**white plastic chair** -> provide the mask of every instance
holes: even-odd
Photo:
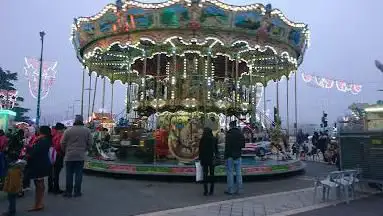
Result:
[[[332,172],[323,180],[319,180],[319,178],[316,179],[314,185],[314,204],[316,200],[318,186],[322,186],[322,200],[324,201],[328,201],[331,189],[337,189],[337,198],[341,197],[340,196],[340,184],[334,181],[336,179],[342,179],[343,177],[343,172]]]
[[[335,182],[340,185],[341,191],[344,192],[344,197],[346,201],[347,205],[350,201],[350,194],[353,200],[355,197],[355,184],[357,177],[357,171],[355,170],[346,170],[348,171],[343,171],[343,176],[340,178],[334,179]],[[351,194],[348,193],[351,192]]]

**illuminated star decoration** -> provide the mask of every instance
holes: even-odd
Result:
[[[40,62],[38,59],[34,58],[25,58],[25,65],[24,69],[27,80],[28,78],[29,89],[32,97],[36,99],[38,96],[38,92],[39,72]],[[52,86],[55,80],[57,71],[56,72],[57,62],[51,62],[43,61],[42,66],[41,89],[41,99],[43,99],[47,97]]]
[[[303,81],[312,85],[315,87],[317,87],[329,89],[333,88],[335,83],[335,85],[338,91],[345,92],[345,93],[349,92],[355,95],[360,93],[362,89],[362,85],[353,83],[349,83],[345,81],[341,80],[335,80],[323,77],[317,76],[310,74],[302,73],[302,77]]]

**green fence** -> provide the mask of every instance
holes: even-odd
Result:
[[[339,139],[341,154],[341,169],[355,169],[359,168],[362,169],[362,178],[372,181],[383,181],[383,131],[377,132],[341,132],[339,135]]]

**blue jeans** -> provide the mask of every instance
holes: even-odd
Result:
[[[72,194],[73,192],[73,178],[75,179],[74,190],[74,194],[76,195],[80,195],[81,193],[81,189],[83,174],[84,161],[67,161],[65,162],[66,168],[66,193],[68,194]]]
[[[226,165],[227,185],[227,192],[230,193],[239,193],[243,188],[243,183],[241,171],[241,158],[236,159],[230,158],[229,157],[226,161]],[[236,178],[235,185],[234,182],[234,173],[235,171]]]
[[[14,215],[16,212],[16,205],[17,193],[9,193],[7,194],[9,205],[8,211],[9,215]]]

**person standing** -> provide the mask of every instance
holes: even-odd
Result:
[[[299,129],[298,133],[296,137],[296,143],[297,143],[299,147],[301,147],[305,140],[305,135],[303,133],[302,129]]]
[[[199,143],[199,158],[203,171],[203,175],[204,191],[203,196],[212,195],[214,192],[214,188],[215,176],[214,172],[215,167],[214,160],[219,158],[218,157],[218,142],[217,138],[213,136],[212,130],[209,128],[204,128],[203,134]],[[210,189],[208,193],[208,184],[210,181]]]
[[[8,140],[7,136],[6,136],[4,131],[1,128],[0,131],[0,152],[3,152],[3,154],[6,150],[8,146]]]
[[[321,152],[323,157],[324,162],[328,162],[327,159],[326,155],[327,143],[327,136],[322,132],[320,132],[320,135],[318,141],[318,150],[319,148]]]
[[[28,165],[28,177],[34,181],[35,185],[35,205],[28,211],[40,211],[44,209],[43,199],[44,199],[45,188],[45,184],[44,179],[49,176],[51,169],[51,163],[49,157],[49,150],[52,145],[51,130],[49,126],[41,126],[39,130],[39,136],[36,142],[28,152],[28,157],[27,161]]]
[[[53,147],[56,153],[56,159],[53,165],[53,169],[49,179],[47,180],[49,181],[48,185],[48,191],[55,194],[60,194],[64,192],[60,189],[59,183],[59,179],[60,173],[63,167],[63,163],[64,155],[61,149],[61,139],[62,139],[65,128],[64,124],[58,122],[55,126],[55,132],[53,136]]]
[[[242,189],[243,185],[241,170],[241,158],[242,150],[245,146],[245,138],[240,129],[236,127],[236,121],[232,121],[234,122],[230,122],[230,129],[226,135],[225,148],[225,152],[224,156],[226,160],[227,187],[225,194],[231,195],[239,193]],[[234,175],[233,170],[236,174],[236,181],[234,186]]]
[[[319,135],[317,131],[316,130],[313,134],[312,138],[312,142],[313,146],[316,146],[314,147],[318,148],[318,145]]]
[[[6,176],[7,167],[6,158],[6,152],[8,144],[8,139],[6,136],[4,131],[0,129],[0,183],[1,185],[4,181],[4,177]]]
[[[28,143],[23,147],[19,155],[19,159],[29,160],[28,159],[29,157],[28,152],[30,152],[32,148],[36,143],[38,139],[39,135],[38,130],[35,130],[34,135],[30,138]],[[31,181],[28,173],[29,167],[28,163],[27,163],[23,171],[23,184],[22,182],[23,192],[19,195],[22,196],[24,195],[22,194],[26,191],[27,191],[31,190],[30,185],[30,183]]]
[[[65,197],[72,197],[74,191],[74,196],[78,197],[82,196],[81,188],[82,182],[83,173],[83,169],[86,151],[92,146],[92,138],[90,130],[84,126],[83,119],[82,115],[76,115],[74,123],[72,127],[64,132],[63,137],[61,141],[61,148],[64,153],[64,158],[66,170],[66,190],[64,194]],[[73,189],[73,179],[75,175],[75,184]]]

